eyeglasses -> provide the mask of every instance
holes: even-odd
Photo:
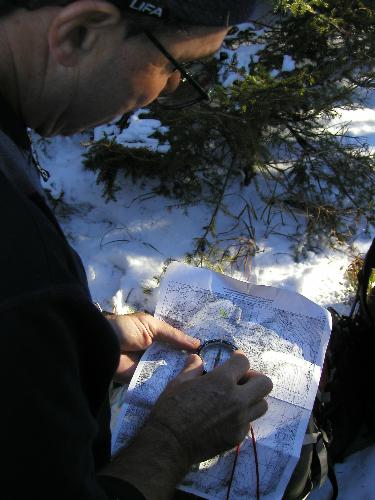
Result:
[[[186,108],[202,101],[210,102],[213,94],[213,76],[204,63],[199,61],[195,61],[184,64],[177,62],[171,54],[170,54],[153,34],[146,30],[144,32],[147,37],[172,64],[175,71],[179,71],[181,75],[181,81],[178,87],[173,93],[163,96],[159,96],[157,99],[158,104],[165,109],[173,110]]]

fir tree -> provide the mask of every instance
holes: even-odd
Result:
[[[104,182],[106,197],[115,197],[116,177],[119,168],[135,181],[147,178],[157,179],[155,193],[177,198],[182,204],[203,200],[213,205],[213,218],[196,243],[196,253],[213,250],[220,239],[215,232],[215,222],[220,210],[225,210],[224,195],[233,182],[255,183],[268,208],[263,214],[253,214],[271,227],[273,218],[284,212],[305,216],[306,226],[295,237],[297,251],[302,253],[307,249],[317,250],[325,242],[332,244],[349,240],[355,231],[357,221],[364,217],[368,224],[374,224],[374,158],[364,141],[349,136],[345,128],[332,128],[331,121],[337,113],[337,108],[353,108],[375,84],[375,10],[371,0],[280,0],[276,3],[271,24],[263,25],[256,20],[245,29],[234,28],[226,39],[225,45],[212,69],[223,78],[230,73],[235,73],[234,83],[228,88],[216,87],[215,105],[201,105],[178,112],[164,111],[153,105],[148,115],[159,119],[170,131],[159,138],[170,143],[170,150],[165,154],[127,148],[105,138],[91,146],[86,155],[86,167],[99,171],[98,182]],[[221,254],[225,257],[248,257],[256,248],[250,220],[251,202],[245,199],[242,214],[229,214],[236,222],[234,226],[239,233],[235,234]],[[250,58],[246,67],[240,67],[234,49],[247,44],[258,44],[261,48],[255,57]],[[286,57],[295,64],[287,69],[283,68]],[[233,252],[236,240],[238,245],[244,252]]]

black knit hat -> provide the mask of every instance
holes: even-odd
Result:
[[[140,13],[162,18],[171,18],[176,19],[188,24],[204,25],[209,26],[229,26],[248,21],[255,7],[256,0],[152,0],[148,1],[142,0],[126,0],[122,4],[127,8]],[[120,6],[120,2],[117,0],[116,4]]]

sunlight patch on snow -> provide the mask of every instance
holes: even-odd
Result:
[[[96,278],[96,274],[95,269],[93,265],[89,265],[87,268],[87,275],[88,281],[94,281]]]
[[[356,137],[362,137],[366,138],[369,145],[375,150],[375,109],[364,107],[352,110],[339,110],[339,116],[335,118],[332,123],[335,128],[339,128],[340,126],[347,125],[349,134]]]
[[[306,268],[301,274],[301,278],[299,286],[299,292],[303,295],[320,304],[326,307],[347,299],[347,283],[344,278],[345,272],[350,263],[350,259],[346,256],[341,256],[341,259],[337,259],[337,256],[317,256],[311,260],[310,266]],[[330,290],[333,282],[335,285],[334,290]]]
[[[148,220],[140,219],[129,225],[129,233],[141,233],[144,231],[154,230],[152,231],[162,230],[166,228],[170,223],[167,219],[159,218]]]
[[[133,255],[127,255],[127,259],[128,265],[134,267],[135,269],[139,269],[146,273],[151,272],[155,269],[155,262],[152,258],[143,256]]]
[[[239,48],[235,50],[223,49],[220,51],[226,52],[230,59],[236,53],[237,61],[237,67],[242,68],[248,71],[250,62],[256,63],[260,60],[258,54],[265,46],[265,44],[251,44],[247,45],[244,45]],[[231,86],[235,80],[239,79],[239,74],[232,72],[226,73],[223,67],[219,74],[219,79],[222,86],[226,88]]]
[[[265,44],[260,44],[250,43],[248,44],[244,44],[233,49],[223,48],[219,50],[218,54],[222,52],[226,53],[229,61],[235,56],[238,68],[248,71],[250,63],[257,63],[259,59],[258,53],[265,48]],[[219,73],[219,80],[222,86],[226,88],[231,86],[235,80],[236,80],[241,76],[234,72],[227,72],[223,66]],[[250,23],[244,23],[238,26],[241,32],[249,28],[253,30],[254,29],[254,25]],[[259,35],[263,34],[264,30],[263,29],[255,31]],[[229,35],[228,39],[230,39]]]
[[[128,314],[134,312],[133,308],[130,307],[126,302],[127,297],[124,294],[123,290],[119,289],[113,297],[112,300],[112,308],[114,313],[119,315]]]
[[[346,302],[348,298],[347,284],[344,278],[345,272],[350,262],[350,257],[342,252],[328,252],[323,255],[316,255],[311,253],[309,258],[305,261],[297,263],[290,255],[281,253],[276,253],[274,248],[267,250],[269,251],[254,258],[255,265],[253,271],[256,277],[258,284],[263,284],[283,288],[300,293],[311,300],[325,307],[330,306],[334,306],[340,302]]]
[[[139,109],[129,119],[127,126],[121,131],[119,127],[115,124],[104,125],[96,128],[94,131],[94,140],[96,141],[106,137],[113,139],[119,144],[136,149],[140,148],[144,148],[161,153],[165,153],[170,149],[170,145],[167,140],[165,143],[160,143],[159,139],[151,136],[157,131],[161,134],[168,132],[168,127],[163,126],[159,120],[146,118],[141,118],[140,115],[148,113],[148,109]]]

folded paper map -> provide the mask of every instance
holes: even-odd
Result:
[[[259,471],[260,497],[264,500],[281,499],[299,457],[307,425],[318,387],[325,353],[331,330],[331,318],[329,312],[301,295],[281,289],[253,284],[236,280],[209,270],[173,262],[169,267],[161,285],[155,316],[181,329],[204,342],[211,340],[221,340],[244,351],[250,362],[250,367],[264,373],[272,379],[274,387],[267,399],[269,408],[265,415],[253,423]],[[124,396],[124,403],[118,413],[112,439],[112,450],[113,454],[132,439],[146,420],[153,405],[166,386],[183,368],[187,354],[157,342],[143,356]],[[241,446],[233,474],[235,449],[194,466],[178,488],[208,499],[226,500],[230,481],[230,499],[249,500],[256,499],[256,473],[253,444],[249,436]]]

